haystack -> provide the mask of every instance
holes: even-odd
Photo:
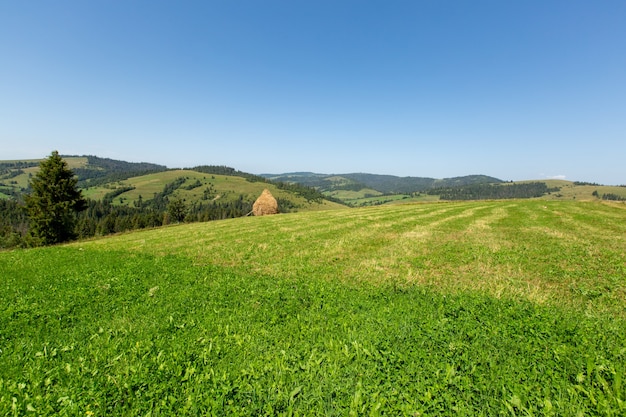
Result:
[[[256,216],[270,215],[278,213],[278,204],[276,199],[272,195],[268,189],[264,189],[262,193],[254,203],[253,206],[253,214]]]

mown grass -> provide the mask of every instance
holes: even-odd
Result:
[[[134,233],[82,243],[86,247],[94,246],[104,249],[124,249],[157,255],[182,254],[192,259],[199,265],[208,264],[233,267],[249,272],[286,277],[310,276],[347,282],[393,283],[400,286],[419,284],[446,292],[477,291],[497,297],[510,297],[574,308],[592,314],[601,310],[617,315],[625,315],[626,286],[623,278],[626,274],[626,205],[515,200],[505,201],[402,205],[257,218],[251,217],[196,225],[191,224]]]
[[[397,206],[240,219],[163,228],[59,247],[0,253],[0,329],[0,415],[93,415],[621,415],[625,414],[626,323],[624,313],[626,211],[619,205],[511,201]]]

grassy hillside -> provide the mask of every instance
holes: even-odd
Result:
[[[119,188],[133,188],[114,197],[114,204],[132,206],[141,195],[144,202],[148,201],[157,193],[163,191],[164,187],[181,177],[185,179],[184,183],[174,192],[173,197],[184,199],[188,202],[207,200],[214,200],[227,201],[241,198],[252,202],[260,195],[264,188],[268,188],[275,198],[288,202],[293,210],[323,210],[341,208],[346,207],[326,200],[319,202],[310,201],[289,191],[279,189],[276,185],[263,182],[251,182],[241,177],[209,174],[188,170],[170,170],[142,176],[134,177],[97,187],[90,187],[84,190],[84,195],[90,199],[101,200],[107,194]]]
[[[134,206],[140,195],[144,203],[152,199],[154,195],[163,191],[165,186],[184,176],[185,181],[174,193],[171,197],[184,199],[188,204],[207,200],[224,202],[239,199],[252,203],[265,188],[269,188],[273,195],[284,203],[283,211],[312,210],[321,210],[346,208],[340,204],[328,201],[313,201],[302,196],[292,190],[281,189],[273,184],[268,184],[262,181],[249,181],[245,178],[253,176],[227,167],[221,167],[225,171],[232,171],[232,175],[209,174],[188,169],[182,170],[169,170],[163,166],[146,163],[131,163],[92,156],[86,157],[78,157],[64,156],[63,158],[79,177],[79,185],[85,197],[95,200],[101,200],[110,193],[127,188],[133,188],[114,197],[113,203],[117,205]],[[12,198],[26,191],[30,179],[39,169],[37,159],[28,161],[0,161],[0,198]],[[16,163],[24,166],[11,167]]]
[[[518,200],[514,201],[420,204],[246,218],[160,228],[56,247],[0,253],[0,314],[0,415],[95,415],[624,415],[626,392],[626,204]]]
[[[39,162],[42,160],[2,160],[0,163],[0,198],[9,198],[15,194],[19,194],[25,191],[28,186],[30,178],[33,175],[39,170]],[[73,169],[85,167],[87,163],[87,157],[64,157],[70,168]],[[25,167],[11,168],[12,165],[17,163],[25,165]]]
[[[75,173],[79,179],[79,187],[83,188],[89,185],[102,184],[119,180],[148,171],[162,171],[167,170],[165,166],[147,163],[132,163],[93,156],[62,156],[69,166]],[[0,161],[0,196],[15,198],[26,191],[31,176],[39,170],[39,163],[43,160],[21,160],[19,161]]]
[[[626,187],[622,186],[590,185],[579,185],[571,181],[559,180],[543,180],[550,187],[559,187],[561,191],[559,191],[543,197],[550,200],[580,200],[589,201],[596,200],[603,195],[611,193],[626,198]],[[599,196],[594,196],[595,191]]]

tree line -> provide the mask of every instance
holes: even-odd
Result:
[[[469,200],[502,199],[535,198],[553,192],[561,191],[559,187],[548,187],[544,182],[530,182],[528,183],[500,184],[478,184],[459,187],[452,187],[438,188],[427,191],[427,194],[434,195],[439,195],[441,200]]]
[[[623,197],[619,195],[612,193],[605,193],[602,195],[602,199],[604,200],[615,201],[626,201],[626,197]]]

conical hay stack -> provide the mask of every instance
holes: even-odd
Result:
[[[268,189],[264,189],[262,193],[254,203],[253,206],[253,214],[256,216],[270,215],[278,213],[278,204],[276,199],[272,195]]]

